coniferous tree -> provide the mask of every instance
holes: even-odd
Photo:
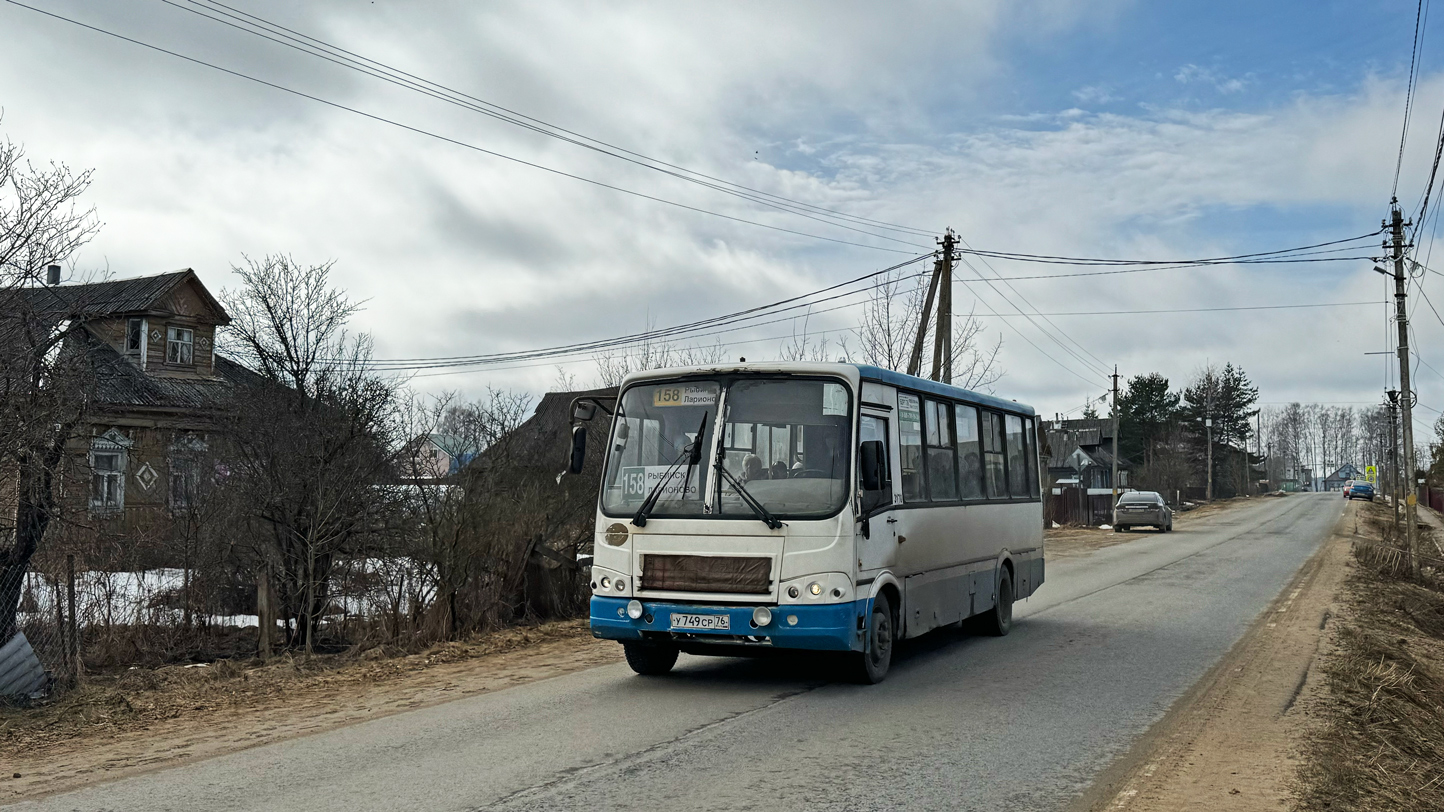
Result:
[[[1181,399],[1179,394],[1170,390],[1168,378],[1158,373],[1133,376],[1119,400],[1119,453],[1136,463],[1152,466],[1156,450],[1177,418]]]

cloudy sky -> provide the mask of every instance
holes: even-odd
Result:
[[[1039,254],[1155,258],[1219,256],[1292,247],[1372,233],[1386,215],[1403,117],[1416,5],[1405,0],[1292,2],[1056,0],[890,3],[461,3],[225,0],[234,8],[507,108],[636,152],[801,202],[935,233],[952,226],[972,247]],[[36,7],[367,114],[288,93],[0,2],[0,134],[25,144],[32,158],[96,169],[90,197],[106,227],[75,261],[123,277],[193,266],[214,290],[236,285],[229,269],[245,255],[285,252],[306,263],[335,260],[336,280],[366,305],[355,326],[373,333],[379,358],[417,358],[526,350],[670,326],[786,298],[878,270],[931,247],[932,239],[873,229],[903,244],[776,211],[413,93],[200,16],[194,2],[25,0]],[[1233,266],[981,285],[977,275],[1033,276],[1078,270],[1001,261],[959,269],[955,310],[981,314],[990,337],[1003,339],[1001,393],[1047,413],[1075,411],[1108,386],[1102,370],[1116,363],[1124,376],[1155,370],[1181,381],[1207,362],[1242,364],[1268,401],[1375,402],[1385,382],[1386,329],[1385,280],[1359,262]],[[1418,208],[1444,109],[1444,31],[1425,26],[1417,100],[1398,192],[1407,212]],[[543,392],[558,377],[554,362],[415,377],[417,388],[477,393],[488,384]],[[1423,304],[1415,312],[1423,421],[1443,406],[1444,324]],[[778,323],[723,334],[729,355],[772,358],[800,324]],[[1170,314],[1017,316],[1040,313],[1365,302],[1345,307]],[[805,329],[835,341],[857,322],[856,307],[812,315]],[[480,148],[671,202],[651,201],[487,154]],[[595,377],[595,361],[581,356],[565,365],[583,384]],[[1423,275],[1424,291],[1444,307],[1444,276]]]

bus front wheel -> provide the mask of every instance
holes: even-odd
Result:
[[[984,616],[983,630],[987,633],[996,636],[1003,636],[1008,634],[1011,626],[1014,599],[1012,582],[1010,573],[1004,568],[1000,576],[996,603],[993,609]]]
[[[679,655],[679,650],[676,646],[660,644],[623,642],[623,647],[627,663],[636,674],[656,676],[668,673],[674,667]]]
[[[853,656],[855,660],[855,674],[858,681],[864,684],[878,684],[885,678],[889,669],[893,650],[895,622],[890,600],[884,591],[874,598],[864,631],[863,651]]]

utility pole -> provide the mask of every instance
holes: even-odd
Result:
[[[1212,368],[1205,373],[1208,374],[1206,396],[1205,423],[1206,433],[1206,494],[1205,499],[1206,503],[1211,503],[1213,496],[1213,471],[1212,460],[1213,456],[1212,427],[1212,407],[1214,382]]]
[[[940,241],[942,253],[937,272],[939,287],[936,329],[933,352],[932,380],[950,384],[953,363],[951,321],[952,309],[952,258],[955,236],[949,227]]]
[[[1112,375],[1112,426],[1113,430],[1112,451],[1112,469],[1111,473],[1112,495],[1112,504],[1116,505],[1118,501],[1118,449],[1119,415],[1118,398],[1119,394],[1117,365]]]
[[[910,357],[907,369],[907,374],[915,376],[920,375],[924,344],[931,321],[931,314],[935,297],[938,290],[943,262],[939,258],[935,263],[932,275],[919,319],[915,341]]]
[[[1398,398],[1399,394],[1397,390],[1387,390],[1391,451],[1390,460],[1390,482],[1391,500],[1393,507],[1393,517],[1394,539],[1399,539],[1400,519],[1400,491],[1398,486],[1399,480],[1398,451],[1398,434],[1396,422]]]
[[[1394,272],[1396,307],[1396,319],[1399,335],[1397,351],[1400,365],[1400,401],[1403,456],[1403,479],[1405,487],[1405,502],[1404,519],[1411,573],[1417,577],[1420,570],[1415,506],[1417,500],[1414,483],[1416,469],[1413,444],[1412,413],[1414,394],[1411,386],[1408,341],[1408,320],[1406,302],[1404,254],[1405,249],[1403,217],[1396,198],[1391,200],[1391,212],[1392,258],[1394,262]]]

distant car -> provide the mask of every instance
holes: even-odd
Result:
[[[1345,497],[1350,500],[1357,499],[1363,499],[1369,501],[1373,501],[1375,494],[1375,490],[1372,484],[1365,481],[1355,481],[1345,490]]]
[[[1355,484],[1355,480],[1346,480],[1342,489],[1342,494],[1344,498],[1348,499]]]
[[[1156,492],[1131,492],[1123,495],[1115,506],[1113,513],[1114,532],[1124,532],[1135,526],[1153,526],[1161,532],[1167,532],[1173,530],[1173,512],[1161,495]]]

